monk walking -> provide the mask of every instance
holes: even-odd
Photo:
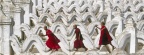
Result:
[[[48,40],[46,42],[47,47],[51,48],[50,49],[50,50],[55,51],[56,49],[56,51],[61,48],[60,47],[58,44],[60,41],[52,32],[49,28],[48,30],[46,26],[44,28],[46,32],[46,35],[42,35],[44,36],[48,36]]]
[[[97,24],[96,27],[100,29],[101,33],[100,34],[99,47],[96,49],[100,49],[101,45],[105,45],[105,47],[108,43],[109,44],[114,48],[114,47],[111,43],[112,39],[111,36],[110,36],[108,31],[106,27],[105,28],[105,23],[103,22],[101,22],[101,28],[97,27]],[[109,50],[109,52],[110,52],[110,51]]]
[[[80,48],[82,47],[85,48],[86,51],[87,49],[84,45],[82,41],[83,41],[83,37],[82,36],[79,28],[77,28],[77,25],[72,26],[74,27],[76,36],[76,40],[74,42],[74,48],[76,48],[76,51]]]

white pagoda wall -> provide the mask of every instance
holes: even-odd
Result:
[[[70,55],[85,54],[95,54],[93,55],[103,54],[101,50],[105,48],[103,46],[99,52],[99,50],[95,50],[98,45],[99,38],[100,32],[101,31],[96,28],[95,29],[95,25],[99,25],[100,28],[100,22],[105,22],[108,29],[113,39],[112,44],[116,47],[114,51],[111,52],[113,53],[108,53],[106,49],[103,53],[110,54],[114,54],[112,55],[119,54],[143,54],[144,52],[143,43],[144,45],[144,37],[143,39],[144,33],[144,1],[142,0],[0,0],[0,50],[0,54],[9,55],[26,55],[36,54],[41,55],[52,54],[50,55],[57,54],[61,54],[65,55],[66,54]],[[54,52],[48,51],[49,48],[45,45],[45,41],[48,39],[47,36],[43,37],[40,36],[40,34],[45,34],[45,32],[43,28],[44,26],[48,26],[61,41],[60,43],[61,49],[60,51]],[[88,49],[90,51],[84,52],[86,51],[78,52],[74,52],[73,44],[74,40],[74,34],[73,25],[77,24],[80,29],[85,40],[83,41],[85,45]]]

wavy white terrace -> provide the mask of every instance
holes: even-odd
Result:
[[[144,24],[144,0],[0,0],[0,54],[5,55],[89,55],[91,54],[96,55],[100,55],[102,54],[107,55],[111,54],[114,55],[118,54],[119,55],[125,55],[132,54],[137,55],[144,54]],[[98,45],[100,34],[100,30],[95,27],[97,24],[100,28],[100,22],[105,22],[108,30],[113,40],[112,43],[116,48],[113,51],[111,46],[107,47],[113,52],[109,53],[105,46],[102,46],[99,51],[95,48],[99,46]],[[61,42],[59,44],[61,48],[60,50],[54,52],[50,51],[48,51],[49,49],[46,45],[45,43],[48,38],[47,36],[42,37],[41,34],[45,34],[45,30],[42,27],[47,26],[56,36]],[[83,43],[88,49],[88,51],[86,51],[82,48],[78,49],[78,52],[74,51],[74,47],[73,45],[75,38],[75,36],[73,26],[75,24],[77,24],[79,29],[81,30],[82,35],[84,39]]]

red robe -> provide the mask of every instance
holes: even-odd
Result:
[[[79,28],[76,28],[75,31],[76,36],[76,40],[74,42],[74,48],[78,48],[76,49],[83,47],[84,47],[84,45],[82,41],[83,41],[83,39]]]
[[[110,36],[108,31],[106,27],[104,26],[102,26],[100,30],[101,30],[100,38],[99,43],[99,45],[105,45],[110,44],[112,40],[111,36]]]
[[[47,29],[46,34],[49,38],[48,39],[46,42],[46,44],[50,49],[54,49],[58,50],[60,47],[58,44],[60,41],[52,32],[51,30]]]

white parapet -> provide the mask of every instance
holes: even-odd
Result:
[[[144,48],[142,48],[144,43],[144,15],[144,11],[143,4],[144,6],[144,1],[140,0],[0,0],[0,50],[0,54],[9,55],[26,55],[24,54],[31,55],[48,55],[52,54],[52,55],[56,54],[69,55],[81,55],[86,54],[84,55],[91,54],[97,55],[101,54],[113,54],[111,55],[120,54],[132,54],[143,53]],[[108,45],[108,49],[112,51],[109,53],[107,49],[106,50],[104,45],[104,47],[102,46],[100,50],[97,50],[98,45],[100,36],[100,32],[101,33],[99,29],[95,27],[96,25],[101,28],[100,22],[105,22],[105,26],[106,26],[113,40],[111,45],[114,45],[115,49],[114,51],[110,45]],[[41,34],[46,34],[43,26],[47,26],[56,36],[61,41],[59,44],[61,48],[61,49],[55,52],[49,51],[48,52],[49,48],[46,46],[45,41],[49,38],[46,36],[42,37]],[[73,25],[77,25],[81,32],[83,38],[83,42],[85,46],[88,50],[86,51],[81,50],[81,49],[76,52],[74,47],[75,35],[73,27]]]

